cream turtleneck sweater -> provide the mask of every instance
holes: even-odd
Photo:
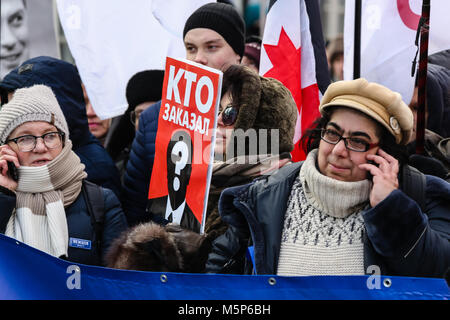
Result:
[[[290,276],[309,275],[364,275],[363,245],[364,223],[360,212],[368,206],[371,182],[367,180],[355,182],[343,182],[328,177],[321,174],[316,167],[317,149],[309,153],[292,188],[285,217],[277,274]]]

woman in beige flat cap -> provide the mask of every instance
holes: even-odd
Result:
[[[375,83],[370,83],[363,79],[339,81],[330,85],[322,98],[320,108],[321,116],[300,141],[307,154],[305,161],[285,166],[273,175],[244,186],[226,189],[222,194],[219,205],[221,217],[229,226],[227,233],[216,240],[207,263],[207,272],[272,274],[292,276],[333,275],[362,275],[376,273],[390,275],[424,277],[443,277],[450,265],[450,184],[436,177],[422,175],[407,165],[407,153],[405,147],[410,138],[414,116],[399,94]],[[246,247],[250,242],[254,248],[254,257],[246,270],[232,268],[236,261],[245,260]],[[418,192],[409,192],[407,186]]]

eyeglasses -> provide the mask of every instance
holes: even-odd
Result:
[[[130,120],[133,125],[136,125],[136,123],[139,118],[141,114],[145,109],[143,110],[138,110],[140,111],[132,110],[130,113]]]
[[[63,139],[65,135],[63,132],[49,132],[41,136],[25,135],[7,140],[6,143],[12,142],[16,143],[18,147],[21,152],[29,152],[33,150],[36,146],[38,138],[42,138],[45,146],[49,149],[54,149],[60,147]]]
[[[374,147],[379,145],[376,143],[372,144],[367,142],[362,139],[354,137],[344,137],[334,130],[330,129],[321,129],[321,139],[328,143],[335,145],[339,143],[342,140],[344,140],[345,147],[350,150],[358,152],[365,152]]]
[[[233,125],[236,121],[239,113],[239,109],[231,104],[230,104],[225,107],[225,108],[221,113],[223,125],[229,126]]]

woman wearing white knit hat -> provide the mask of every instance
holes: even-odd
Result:
[[[89,195],[83,196],[85,190],[92,190],[92,184],[83,181],[87,178],[83,165],[78,157],[73,151],[65,118],[51,89],[43,85],[36,85],[29,88],[18,89],[11,100],[0,109],[0,232],[54,256],[64,258],[70,261],[86,264],[101,265],[103,256],[112,240],[128,227],[118,200],[110,190],[97,188],[93,190],[101,190],[104,204],[103,219],[100,232],[95,232],[97,227],[91,218]],[[12,172],[15,165],[17,176]],[[87,183],[91,188],[85,186]]]
[[[207,272],[248,272],[294,276],[331,275],[353,275],[376,274],[422,277],[443,277],[450,264],[450,184],[440,178],[422,175],[407,165],[407,154],[405,146],[409,141],[413,125],[413,115],[398,93],[376,83],[371,83],[362,78],[349,81],[339,81],[330,85],[322,98],[320,106],[321,117],[303,137],[302,145],[307,156],[305,161],[285,166],[272,176],[245,186],[226,189],[222,192],[219,204],[221,218],[228,224],[227,233],[216,240],[206,266]],[[233,270],[232,266],[245,259],[246,245],[251,241],[255,250],[252,267],[245,270]]]

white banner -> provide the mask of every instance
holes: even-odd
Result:
[[[400,93],[407,104],[411,101],[415,78],[411,76],[411,66],[416,53],[417,47],[415,46],[416,32],[422,9],[422,0],[362,0],[361,33],[361,62],[360,66],[361,76],[369,81],[377,82],[391,89]],[[431,0],[429,44],[428,51],[429,56],[436,52],[450,48],[450,38],[447,34],[450,30],[450,20],[448,16],[450,12],[450,0]],[[354,14],[355,0],[346,0],[345,7],[344,40],[344,79],[348,80],[353,79]],[[419,55],[418,53],[416,69],[418,68]]]
[[[193,11],[202,5],[212,1],[202,0],[193,0],[189,1],[179,0],[135,0],[131,1],[115,0],[57,0],[58,13],[70,49],[80,73],[81,78],[86,87],[88,95],[95,111],[100,118],[105,119],[120,115],[127,109],[125,91],[128,80],[137,72],[149,69],[164,69],[166,56],[171,56],[177,58],[185,58],[185,52],[182,36],[182,31],[186,20]]]

